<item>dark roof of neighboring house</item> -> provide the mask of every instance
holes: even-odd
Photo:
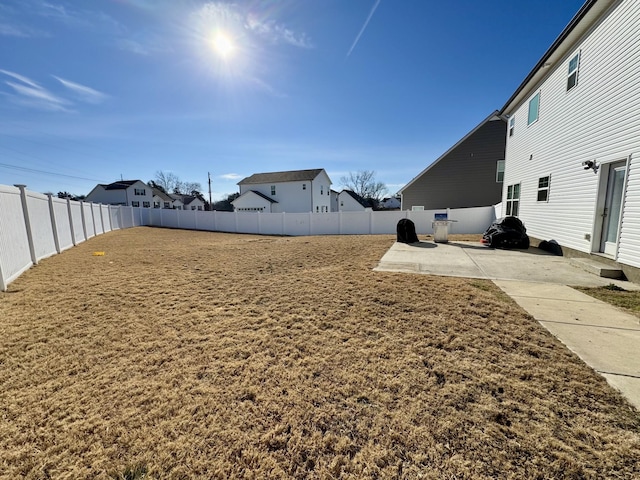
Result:
[[[126,189],[130,187],[132,185],[138,182],[142,182],[139,180],[121,180],[107,185],[101,184],[105,189],[106,190],[113,190]]]
[[[231,202],[232,204],[237,200],[245,196],[250,193],[252,193],[266,200],[271,203],[278,203],[277,201],[265,195],[258,191],[253,190],[249,190],[242,195],[238,197]]]
[[[173,201],[174,199],[169,195],[165,192],[157,188],[152,188],[153,196],[157,196],[166,201]]]
[[[372,199],[366,199],[351,190],[346,190],[346,189],[341,192],[342,193],[343,192],[349,194],[350,196],[364,207],[366,208],[370,208],[374,206],[373,203],[374,203]]]
[[[599,18],[608,7],[615,2],[612,0],[587,0],[569,23],[552,44],[502,108],[499,113],[502,115],[515,103],[522,101],[521,97],[526,90],[527,85],[535,80],[536,83],[542,79],[546,73],[548,67],[553,67],[554,61],[558,60],[558,55],[564,53],[561,48],[567,41],[574,42]]]
[[[172,194],[169,196],[175,200],[180,200],[185,206],[188,205],[196,199],[198,198],[198,197],[191,195],[176,194]]]
[[[310,169],[308,170],[287,171],[281,172],[257,173],[245,178],[238,183],[238,185],[247,184],[255,184],[274,183],[300,181],[310,181],[316,178],[324,169]]]

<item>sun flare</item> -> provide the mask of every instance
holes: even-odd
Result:
[[[221,57],[226,58],[230,57],[233,53],[234,49],[234,45],[229,37],[223,33],[217,33],[213,40],[213,45],[214,49]]]

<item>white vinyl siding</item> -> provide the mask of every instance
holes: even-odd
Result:
[[[604,17],[582,42],[573,46],[567,56],[550,69],[548,77],[530,93],[539,92],[544,100],[544,118],[533,128],[522,129],[507,142],[505,185],[521,182],[524,188],[521,193],[519,214],[530,236],[547,240],[554,239],[563,246],[585,252],[597,250],[596,239],[589,240],[601,215],[596,210],[600,170],[597,175],[591,170],[583,170],[582,161],[595,160],[599,164],[631,158],[617,260],[640,268],[640,162],[640,91],[640,2],[624,0],[608,15]],[[572,89],[570,96],[566,93],[568,64],[577,51],[581,51],[579,88]],[[553,180],[553,193],[547,202],[538,202],[536,185],[540,177],[549,173]],[[528,114],[530,94],[518,108],[503,113],[515,116]]]

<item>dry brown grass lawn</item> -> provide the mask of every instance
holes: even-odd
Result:
[[[640,416],[622,397],[489,282],[371,271],[394,240],[391,236],[266,237],[145,228],[138,228],[106,234],[40,263],[11,284],[9,292],[0,294],[0,479],[155,478],[422,479],[555,478],[640,478]]]

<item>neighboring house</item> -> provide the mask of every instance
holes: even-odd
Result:
[[[175,194],[170,194],[170,197],[174,200],[174,209],[185,210],[194,210],[203,211],[205,208],[205,202],[196,196],[191,195]]]
[[[640,3],[636,0],[591,0],[586,2],[506,103],[501,112],[508,120],[502,215],[517,215],[525,224],[529,235],[540,240],[555,240],[562,248],[615,260],[635,275],[639,272],[624,266],[640,268],[640,124],[638,115],[640,99]]]
[[[174,199],[169,195],[163,191],[157,188],[152,188],[153,196],[153,208],[172,209],[174,200]]]
[[[371,211],[373,206],[373,202],[369,199],[365,199],[351,190],[345,190],[347,189],[341,191],[338,195],[338,211],[363,211],[367,210]]]
[[[330,211],[333,212],[338,212],[339,210],[339,203],[338,198],[339,194],[340,193],[335,190],[331,189],[330,192]]]
[[[505,139],[506,125],[496,110],[485,119],[462,139],[432,163],[400,190],[402,210],[411,210],[415,207],[423,207],[423,209],[462,208],[494,205],[500,202],[502,191],[502,176],[504,169]]]
[[[311,170],[304,170],[264,173],[258,173],[244,179],[238,183],[240,190],[240,196],[232,202],[236,211],[253,211],[277,213],[286,212],[290,213],[305,212],[323,213],[330,211],[331,200],[330,191],[331,181],[324,169],[313,169]]]
[[[396,210],[401,208],[401,199],[398,195],[398,197],[392,197],[384,198],[380,203],[379,207],[383,209],[390,210]]]
[[[84,201],[105,204],[131,206],[136,207],[151,208],[153,200],[153,195],[152,188],[145,183],[139,180],[123,180],[108,184],[97,184],[86,197]]]

